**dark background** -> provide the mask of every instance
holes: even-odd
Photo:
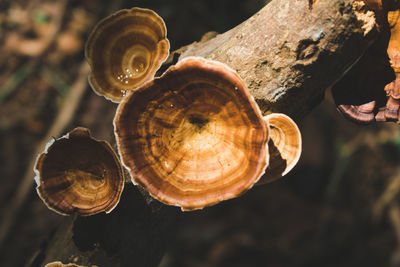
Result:
[[[240,197],[200,211],[186,213],[177,220],[175,237],[169,245],[160,266],[275,266],[399,266],[400,210],[398,206],[400,185],[400,133],[397,125],[388,123],[369,126],[354,125],[339,115],[327,91],[326,100],[298,124],[302,131],[304,146],[302,159],[296,168],[286,177],[273,183],[254,188]],[[266,1],[256,0],[202,0],[94,1],[0,0],[0,214],[5,214],[10,207],[31,161],[36,157],[35,150],[53,124],[57,113],[66,105],[65,98],[78,76],[79,67],[84,60],[83,49],[85,40],[94,24],[116,8],[145,7],[153,9],[165,19],[172,50],[200,39],[203,34],[209,31],[223,32],[235,26],[252,15],[264,5]],[[32,184],[25,203],[16,210],[17,215],[0,250],[0,266],[24,266],[52,231],[66,218],[48,210],[37,195]],[[72,122],[66,125],[64,133],[78,126],[89,127],[95,137],[113,142],[112,121],[116,106],[95,94],[87,88]],[[0,223],[11,219],[7,216],[0,215]],[[35,46],[44,46],[42,50],[35,50]]]

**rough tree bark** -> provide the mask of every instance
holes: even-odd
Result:
[[[372,13],[367,14],[354,10],[363,5],[359,3],[352,5],[353,1],[320,1],[314,7],[307,0],[297,0],[293,1],[272,1],[255,15],[237,27],[206,42],[191,46],[181,53],[179,59],[189,56],[200,56],[223,62],[235,69],[246,83],[251,92],[264,112],[283,112],[293,117],[298,118],[302,117],[313,107],[317,101],[322,99],[324,91],[345,73],[346,69],[359,58],[368,46],[376,31]]]
[[[217,35],[209,40],[191,44],[172,53],[163,69],[187,56],[200,56],[224,62],[237,71],[244,80],[264,113],[273,112],[283,112],[297,119],[303,116],[321,100],[326,89],[343,76],[346,70],[356,62],[376,36],[377,32],[373,14],[362,10],[360,3],[349,0],[339,0],[321,1],[313,7],[310,0],[272,0],[268,5],[242,24],[223,34]],[[30,266],[38,266],[58,259],[64,263],[71,262],[90,266],[94,264],[100,266],[156,266],[161,258],[166,242],[171,236],[174,218],[180,213],[177,208],[164,206],[154,201],[145,201],[134,186],[127,186],[120,204],[110,215],[97,215],[87,218],[70,218],[53,234],[50,240],[33,259]]]

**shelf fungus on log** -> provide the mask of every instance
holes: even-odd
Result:
[[[302,142],[301,133],[296,123],[287,115],[280,113],[273,113],[264,117],[270,128],[270,137],[268,145],[270,161],[266,171],[257,184],[265,184],[276,180],[284,176],[292,170],[300,158],[302,150]]]
[[[197,57],[188,57],[168,69],[164,74],[127,95],[119,105],[114,122],[116,139],[123,164],[130,170],[133,183],[141,185],[155,198],[166,204],[180,206],[182,210],[192,210],[215,204],[223,200],[234,198],[252,187],[259,179],[268,165],[268,148],[269,128],[263,119],[261,112],[240,77],[231,69],[222,63]]]
[[[333,96],[340,112],[348,118],[359,123],[370,123],[376,121],[394,121],[399,123],[400,92],[400,20],[400,2],[396,0],[380,1],[382,0],[358,0],[358,2],[363,1],[369,9],[375,12],[375,16],[379,27],[380,33],[378,38],[368,49],[358,62],[332,89]]]
[[[109,143],[97,140],[90,136],[89,130],[81,127],[77,127],[66,135],[56,140],[52,140],[46,147],[44,152],[38,156],[34,169],[36,175],[35,180],[37,184],[37,191],[40,197],[51,210],[63,215],[70,215],[75,213],[84,216],[92,215],[103,211],[107,213],[111,212],[118,203],[124,186],[124,179],[122,166],[116,154],[111,147]]]
[[[167,30],[163,19],[152,10],[140,8],[133,8],[121,10],[100,21],[89,36],[85,49],[85,56],[91,68],[91,73],[88,78],[91,86],[95,92],[114,102],[120,102],[127,91],[133,90],[149,80],[153,79],[154,75],[161,65],[169,55],[169,42],[166,37]]]
[[[60,261],[54,261],[56,262],[52,262],[45,265],[44,267],[98,267],[94,265],[86,266],[78,265],[74,263],[70,263],[64,264]]]

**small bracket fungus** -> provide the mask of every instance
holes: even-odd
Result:
[[[90,35],[86,44],[85,53],[86,58],[91,68],[91,72],[89,79],[91,86],[95,92],[114,102],[120,102],[127,91],[133,90],[149,80],[153,79],[154,75],[161,65],[169,55],[169,42],[166,38],[167,31],[163,19],[152,10],[140,8],[133,8],[121,10],[102,20],[98,23]]]
[[[263,184],[277,180],[287,174],[297,163],[300,158],[302,150],[302,140],[300,131],[296,123],[291,118],[284,114],[278,113],[273,113],[264,117],[270,128],[270,139],[268,144],[270,159],[270,163],[265,173],[257,184]]]
[[[243,81],[232,69],[221,63],[197,57],[188,57],[169,68],[164,74],[127,95],[119,105],[114,122],[116,139],[122,162],[130,171],[133,183],[141,185],[155,198],[167,204],[180,206],[182,210],[199,209],[238,196],[253,186],[265,171],[268,163],[268,151],[267,144],[269,133],[268,125],[264,122],[260,109],[249,93]]]
[[[37,191],[40,197],[51,210],[63,215],[69,215],[75,213],[85,216],[92,215],[103,211],[109,213],[118,204],[124,185],[123,168],[117,156],[108,143],[104,141],[99,141],[91,137],[88,129],[79,127],[64,136],[56,140],[52,140],[46,147],[45,151],[38,156],[34,169],[36,174]]]
[[[88,266],[86,266],[78,265],[74,263],[70,263],[64,264],[60,261],[54,261],[56,262],[52,262],[45,265],[44,267],[90,267]],[[89,266],[92,267],[98,267],[95,265],[91,265]]]

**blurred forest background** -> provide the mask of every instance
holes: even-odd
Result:
[[[240,197],[200,211],[188,212],[176,219],[174,236],[160,264],[161,267],[198,266],[400,266],[400,213],[399,202],[400,180],[400,127],[392,123],[364,126],[354,125],[339,115],[327,91],[326,99],[310,114],[299,123],[304,141],[303,155],[299,165],[286,177],[273,183],[254,188]],[[66,218],[47,209],[34,190],[32,165],[37,153],[52,136],[57,138],[77,126],[89,127],[95,137],[113,142],[112,121],[116,105],[93,93],[87,83],[87,67],[84,62],[84,43],[94,24],[117,9],[136,6],[151,8],[163,17],[168,29],[168,36],[173,50],[198,40],[208,31],[224,32],[245,20],[256,12],[265,4],[266,0],[198,0],[194,1],[176,0],[105,1],[93,0],[0,0],[0,258],[0,266],[25,266],[54,229]]]

